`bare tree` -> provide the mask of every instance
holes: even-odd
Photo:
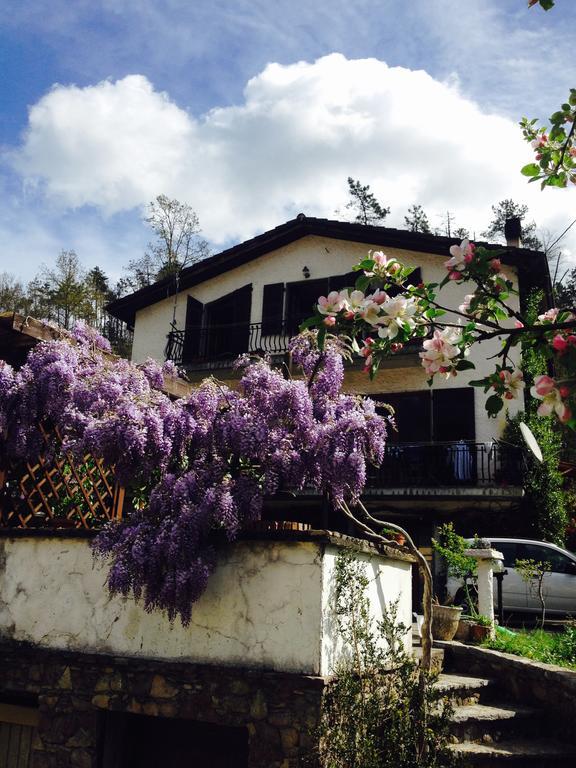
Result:
[[[154,232],[155,240],[149,243],[146,252],[141,258],[130,261],[126,270],[128,274],[124,282],[129,289],[134,290],[147,286],[158,280],[171,275],[177,276],[184,268],[208,256],[208,243],[199,237],[200,229],[198,216],[189,205],[160,194],[148,207],[148,215],[145,220]]]
[[[14,276],[6,271],[0,274],[0,312],[9,311],[27,313],[28,303],[26,296],[26,292],[22,283]]]

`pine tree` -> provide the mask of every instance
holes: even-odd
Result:
[[[413,204],[408,210],[408,215],[404,217],[405,223],[408,230],[413,232],[430,233],[431,231],[428,218],[421,205]]]
[[[364,186],[358,181],[349,176],[347,180],[350,199],[345,208],[352,211],[355,216],[353,221],[366,225],[374,225],[381,224],[390,212],[390,208],[382,206],[376,199],[374,195],[370,190],[369,184]]]
[[[527,223],[524,221],[528,213],[528,206],[523,204],[516,203],[511,199],[503,199],[496,205],[491,206],[493,217],[486,230],[480,235],[490,241],[496,240],[505,241],[504,229],[506,220],[515,217],[520,219],[522,226],[522,232],[521,243],[523,247],[530,248],[536,250],[542,250],[542,243],[536,235],[536,225],[534,221]]]

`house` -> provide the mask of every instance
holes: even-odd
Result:
[[[183,270],[176,281],[168,278],[109,304],[108,311],[134,328],[133,360],[139,362],[150,356],[159,360],[170,359],[185,368],[192,382],[211,374],[228,383],[238,377],[231,364],[241,352],[266,353],[287,364],[288,339],[310,313],[319,296],[354,284],[357,275],[350,270],[372,249],[382,251],[415,268],[413,281],[440,282],[447,272],[444,266],[453,238],[309,217],[299,214],[295,219]],[[484,408],[485,394],[467,383],[494,370],[491,358],[499,349],[498,339],[474,348],[470,357],[477,367],[448,380],[438,376],[430,388],[420,362],[418,345],[410,345],[387,362],[373,381],[362,372],[360,360],[346,368],[345,388],[391,404],[397,413],[398,433],[391,432],[385,462],[369,479],[365,498],[374,513],[401,521],[414,533],[423,549],[427,549],[436,523],[453,518],[465,532],[502,530],[502,513],[517,505],[521,497],[519,448],[498,443],[505,425],[505,412],[496,419],[489,419]],[[550,301],[550,282],[545,254],[519,247],[519,220],[508,222],[509,244],[486,246],[500,252],[505,272],[518,288],[520,305],[532,289],[539,288]],[[306,520],[319,527],[336,528],[343,523],[328,516],[319,499],[305,498]],[[450,284],[442,292],[443,303],[456,308],[471,288]],[[511,416],[524,405],[516,401],[509,403],[508,412]],[[283,514],[281,502],[275,502],[281,518]]]
[[[312,759],[323,691],[346,649],[335,627],[334,596],[338,553],[348,551],[370,574],[368,597],[373,617],[380,617],[385,606],[398,602],[398,620],[410,626],[412,557],[397,547],[379,546],[327,530],[253,530],[218,551],[217,565],[205,591],[193,607],[191,624],[170,623],[164,614],[147,611],[131,597],[110,596],[106,585],[107,565],[93,560],[89,544],[99,526],[122,515],[124,495],[107,467],[90,457],[60,459],[44,451],[36,460],[19,461],[4,455],[0,471],[0,767],[5,768],[184,768],[295,768]],[[17,367],[36,343],[61,337],[61,330],[24,317],[5,313],[0,316],[0,357]],[[174,397],[185,394],[187,383],[169,379],[164,390]],[[412,640],[408,631],[403,640],[408,649]]]

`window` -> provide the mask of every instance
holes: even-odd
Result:
[[[550,548],[534,544],[523,544],[519,546],[518,559],[530,559],[539,562],[548,563],[552,572],[568,574],[572,574],[576,573],[576,563],[562,553]]]
[[[475,436],[474,391],[471,387],[440,390],[427,390],[403,393],[382,394],[373,396],[375,400],[388,403],[395,409],[398,432],[390,431],[389,438],[392,442],[407,443],[456,442],[461,440],[473,441]]]
[[[503,554],[504,558],[503,563],[505,568],[516,568],[515,564],[517,557],[517,546],[515,542],[493,542],[493,548]]]
[[[27,768],[31,765],[32,749],[32,744],[38,720],[38,710],[34,707],[3,703],[0,703],[0,767],[5,768]]]

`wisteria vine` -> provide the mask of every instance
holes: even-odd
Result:
[[[139,366],[103,353],[101,339],[84,328],[75,331],[75,344],[65,339],[39,343],[30,353],[24,366],[16,371],[0,360],[0,458],[34,458],[43,446],[40,426],[47,423],[58,428],[63,440],[61,451],[80,457],[89,453],[115,467],[116,478],[127,487],[134,506],[124,521],[109,524],[94,540],[95,554],[110,559],[109,591],[142,599],[146,610],[163,609],[172,621],[179,616],[185,625],[190,621],[193,603],[203,592],[216,563],[218,547],[235,539],[247,524],[261,517],[264,498],[281,490],[299,491],[307,486],[328,495],[335,507],[357,501],[365,484],[367,462],[379,464],[383,458],[387,423],[369,399],[342,394],[343,362],[336,343],[319,350],[313,334],[299,336],[291,343],[293,361],[305,372],[302,379],[287,378],[265,360],[242,358],[237,364],[243,370],[238,391],[209,378],[187,397],[173,401],[162,390],[165,373],[175,373],[150,360]]]

